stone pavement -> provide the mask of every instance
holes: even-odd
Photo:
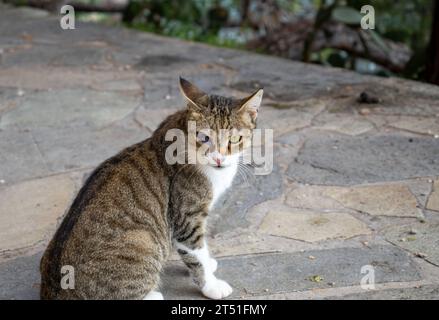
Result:
[[[233,299],[433,299],[439,296],[439,88],[410,81],[363,76],[344,70],[314,66],[246,52],[224,49],[117,28],[78,23],[75,30],[60,30],[58,18],[36,10],[0,6],[0,299],[37,299],[39,283],[38,263],[41,253],[87,174],[98,164],[124,147],[148,137],[162,119],[183,105],[177,85],[179,74],[190,79],[206,90],[223,94],[243,96],[261,85],[265,88],[265,99],[260,115],[260,126],[275,129],[274,171],[268,176],[254,176],[244,173],[236,179],[234,188],[221,199],[210,218],[210,244],[213,255],[219,259],[218,275],[234,286]],[[165,298],[202,298],[174,253],[163,275],[163,291]],[[365,290],[360,285],[365,266],[373,266],[376,290]],[[379,99],[377,105],[356,102],[362,91]]]

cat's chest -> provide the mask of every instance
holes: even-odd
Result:
[[[208,167],[203,171],[210,182],[212,187],[212,194],[213,194],[211,203],[209,208],[212,208],[215,203],[222,194],[231,186],[237,171],[237,166],[238,165],[234,164],[227,167],[223,168],[219,170],[211,167]]]

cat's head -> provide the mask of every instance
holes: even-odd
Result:
[[[185,79],[180,78],[180,88],[183,95],[187,101],[188,115],[188,121],[192,121],[196,124],[195,141],[191,142],[203,159],[205,164],[219,169],[230,165],[237,162],[241,154],[250,147],[252,133],[256,126],[257,117],[263,94],[263,89],[258,90],[246,98],[240,99],[207,94]]]

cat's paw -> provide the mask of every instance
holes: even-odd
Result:
[[[164,298],[162,294],[160,292],[156,291],[152,290],[154,291],[150,291],[143,299],[144,300],[164,300]]]
[[[205,284],[202,290],[203,295],[211,299],[220,299],[224,298],[228,296],[232,293],[233,290],[231,286],[226,282],[222,280],[214,278]]]
[[[218,263],[214,258],[210,258],[209,261],[209,270],[213,273],[217,270],[218,264]]]

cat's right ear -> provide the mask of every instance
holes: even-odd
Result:
[[[189,103],[189,106],[195,107],[199,109],[200,108],[202,107],[207,103],[208,99],[208,95],[197,87],[188,81],[181,77],[180,78],[180,89],[182,93],[182,94]]]

